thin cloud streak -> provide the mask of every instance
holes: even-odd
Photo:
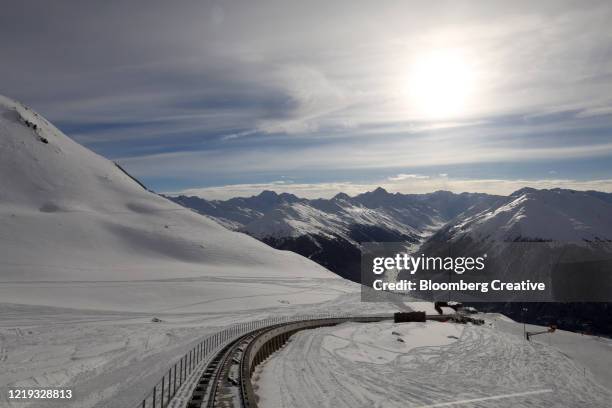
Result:
[[[274,172],[281,173],[293,170],[314,169],[323,170],[346,169],[381,169],[399,167],[411,167],[473,163],[508,162],[522,162],[534,160],[571,159],[593,157],[604,157],[612,155],[612,143],[583,146],[529,148],[509,147],[489,148],[476,145],[457,146],[445,151],[439,151],[436,145],[429,145],[425,142],[420,144],[409,142],[390,146],[386,144],[363,147],[326,146],[302,148],[296,148],[292,150],[271,147],[265,149],[223,152],[219,151],[179,152],[157,154],[145,156],[121,158],[117,160],[131,170],[136,176],[145,177],[169,176],[190,173],[203,175],[215,172],[223,172],[228,174],[245,172]]]

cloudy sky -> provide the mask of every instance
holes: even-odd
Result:
[[[204,1],[4,1],[0,18],[0,92],[34,107],[75,140],[119,163],[160,193],[185,191],[215,198],[254,194],[264,189],[294,192],[305,197],[330,196],[340,191],[355,193],[381,185],[392,191],[423,192],[440,189],[507,193],[524,186],[612,190],[612,6],[609,2],[381,1],[264,2]]]

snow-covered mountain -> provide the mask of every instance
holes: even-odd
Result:
[[[303,201],[294,195],[285,193],[277,194],[271,191],[265,191],[257,196],[249,197],[239,197],[230,199],[226,201],[210,201],[204,200],[198,197],[180,196],[168,198],[188,208],[193,209],[202,214],[208,215],[224,226],[231,229],[238,230],[251,222],[260,218],[266,213],[285,203],[291,203]]]
[[[523,187],[489,208],[451,221],[421,245],[420,251],[431,256],[448,254],[450,250],[454,256],[488,254],[488,264],[495,273],[495,278],[517,281],[525,278],[548,282],[553,289],[554,299],[568,301],[604,301],[608,299],[610,280],[600,275],[589,275],[604,262],[609,262],[603,271],[609,271],[609,263],[612,258],[612,194],[593,191],[578,191],[562,189],[539,190]],[[564,303],[536,302],[528,304],[505,302],[507,303],[478,304],[479,309],[502,312],[506,315],[540,324],[547,324],[552,321],[571,330],[592,330],[602,333],[612,333],[612,325],[609,318],[610,303]],[[560,264],[569,265],[560,276],[558,268]],[[591,276],[600,276],[593,281]]]
[[[65,280],[128,280],[209,276],[309,277],[330,278],[330,273],[315,263],[293,253],[277,251],[246,235],[230,231],[213,221],[147,190],[115,164],[74,142],[42,117],[24,105],[2,97],[0,105],[0,281]]]
[[[552,276],[552,270],[562,263],[593,261],[604,261],[612,259],[612,204],[609,200],[609,194],[589,191],[585,192],[561,189],[539,190],[523,187],[485,210],[456,218],[430,237],[421,246],[420,251],[433,256],[451,251],[455,256],[479,254],[489,254],[489,264],[497,263],[493,268],[498,271],[506,270],[516,278],[540,277],[545,278]]]
[[[477,240],[510,241],[559,241],[568,242],[591,241],[612,241],[612,194],[590,191],[584,192],[560,189],[538,190],[531,188],[522,188],[494,206],[450,224],[440,232],[453,241],[468,235]]]
[[[612,194],[593,191],[582,192],[562,189],[542,190],[523,188],[508,196],[467,193],[458,194],[442,191],[426,194],[392,194],[381,188],[352,197],[341,193],[330,199],[302,199],[290,194],[277,194],[267,190],[257,196],[220,201],[207,201],[201,198],[180,196],[170,198],[214,218],[220,223],[258,238],[274,247],[294,251],[312,259],[341,275],[355,281],[359,281],[360,244],[371,241],[386,242],[400,241],[411,243],[415,251],[436,253],[451,244],[465,250],[494,253],[501,248],[500,242],[533,242],[556,241],[569,242],[608,241],[612,240]]]
[[[427,237],[447,222],[462,214],[473,214],[499,201],[502,197],[472,193],[455,194],[443,191],[423,195],[390,193],[380,187],[375,190],[352,197],[341,193],[330,199],[303,199],[290,194],[279,194],[269,191],[247,198],[235,198],[225,201],[209,201],[196,197],[179,196],[170,198],[179,203],[214,218],[220,223],[238,231],[242,231],[263,241],[276,248],[291,250],[314,260],[342,276],[359,281],[360,243],[373,241],[394,242],[400,241],[411,243],[416,248]]]

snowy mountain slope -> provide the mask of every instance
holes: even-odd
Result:
[[[245,198],[241,197],[223,201],[217,200],[209,201],[196,197],[178,196],[169,198],[187,207],[209,216],[226,225],[230,225],[233,229],[244,231],[259,238],[273,237],[278,238],[300,236],[306,234],[319,234],[349,237],[349,230],[352,225],[364,225],[373,226],[416,238],[433,227],[437,227],[464,212],[485,208],[502,197],[483,194],[464,193],[458,194],[442,191],[429,194],[392,194],[379,187],[374,191],[361,194],[353,197],[340,193],[331,199],[303,199],[287,193],[277,194],[271,191],[264,191],[256,196]]]
[[[376,241],[383,242],[409,242],[415,247],[445,223],[461,214],[470,214],[489,206],[502,197],[469,193],[457,194],[441,191],[429,194],[417,195],[392,194],[381,188],[352,197],[341,193],[330,199],[302,199],[290,194],[278,194],[266,190],[259,195],[247,198],[236,198],[225,201],[207,201],[201,198],[180,196],[170,198],[179,203],[214,218],[222,224],[255,237],[276,248],[294,251],[315,261],[342,276],[356,281],[360,280],[359,273],[360,245],[364,242]]]
[[[599,191],[590,190],[584,192],[603,201],[605,201],[609,203],[612,203],[612,193],[601,192]]]
[[[515,281],[526,279],[547,282],[552,297],[534,298],[533,301],[594,302],[604,302],[610,298],[605,293],[611,281],[601,274],[609,270],[609,263],[612,258],[612,205],[606,193],[573,191],[561,189],[541,190],[522,188],[488,209],[468,216],[455,219],[423,243],[419,251],[429,256],[446,255],[450,252],[455,256],[467,256],[475,254],[488,254],[487,266],[493,275],[488,278]],[[607,334],[611,333],[612,327],[609,323],[609,303],[531,303],[526,314],[521,305],[506,302],[480,305],[491,310],[522,318],[532,322],[554,322],[560,326],[572,330],[584,330]],[[575,283],[576,278],[589,284]]]
[[[260,194],[252,197],[239,197],[230,199],[226,201],[215,200],[211,201],[204,200],[197,197],[179,196],[168,198],[188,208],[194,209],[200,213],[207,215],[213,218],[223,225],[231,229],[237,230],[243,227],[249,223],[260,218],[266,213],[285,203],[291,203],[301,201],[298,197],[288,193],[277,194],[271,191],[264,191]]]
[[[298,237],[302,235],[310,235],[319,234],[331,237],[340,237],[357,242],[351,233],[355,225],[375,227],[395,233],[398,237],[404,236],[410,239],[418,239],[421,231],[413,226],[398,219],[400,217],[393,217],[384,210],[375,210],[343,200],[333,200],[334,207],[317,205],[318,203],[301,203],[284,204],[265,214],[260,218],[246,225],[242,230],[253,236],[260,238],[273,237]],[[432,223],[441,221],[433,218]]]
[[[330,273],[314,263],[292,253],[276,251],[246,235],[228,231],[217,223],[146,190],[114,164],[72,141],[42,117],[26,107],[3,97],[0,101],[0,216],[0,281],[78,280],[82,281],[154,279],[203,276],[292,277],[331,278]]]
[[[442,228],[423,243],[419,251],[431,256],[452,251],[454,256],[467,256],[476,253],[489,255],[488,265],[499,273],[504,270],[516,277],[549,278],[559,263],[594,261],[606,261],[612,259],[612,204],[592,193],[561,189],[541,190],[522,188],[486,210],[463,217],[459,217]]]
[[[498,241],[533,240],[574,241],[612,240],[612,202],[602,199],[591,192],[583,192],[559,189],[539,190],[524,188],[513,193],[504,201],[486,210],[458,221],[447,228],[444,233],[455,239],[466,234],[478,239],[488,239]]]
[[[481,208],[486,208],[503,198],[498,196],[480,193],[463,193],[457,194],[447,191],[437,191],[432,193],[422,194],[406,194],[396,193],[392,194],[380,187],[375,190],[358,195],[352,199],[371,209],[390,208],[402,214],[406,210],[411,210],[416,217],[410,221],[416,225],[420,224],[431,224],[430,217],[436,216],[446,221],[450,220],[466,212],[471,213]]]

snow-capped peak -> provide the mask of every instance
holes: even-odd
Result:
[[[455,236],[468,233],[474,236],[500,241],[528,240],[575,241],[608,240],[612,239],[612,205],[588,192],[561,189],[541,190],[530,188],[523,188],[513,193],[502,203],[459,222],[451,228]]]

